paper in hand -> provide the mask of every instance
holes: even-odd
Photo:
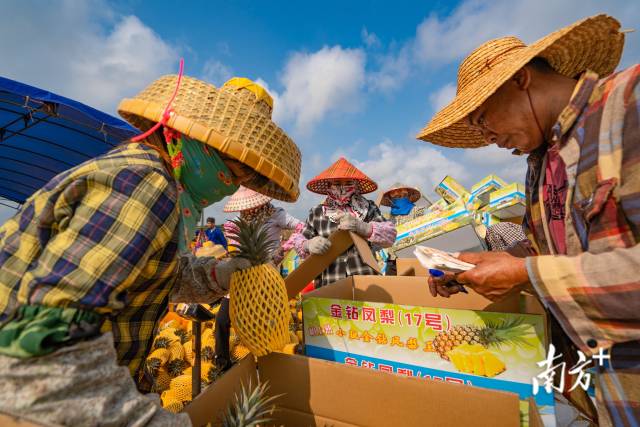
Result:
[[[460,273],[472,269],[476,265],[461,261],[449,253],[433,248],[421,246],[417,246],[414,253],[422,266],[428,269],[433,269],[451,273]]]

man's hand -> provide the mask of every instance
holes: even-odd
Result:
[[[215,276],[218,284],[222,289],[228,290],[230,286],[230,282],[231,276],[235,271],[246,269],[251,267],[251,263],[247,259],[236,257],[234,257],[229,259],[221,261],[215,266]]]
[[[362,237],[367,238],[371,236],[372,230],[372,225],[361,220],[349,214],[346,214],[341,217],[339,222],[338,229],[343,230],[354,232]]]
[[[476,292],[493,301],[500,300],[510,292],[524,288],[529,284],[529,280],[524,259],[515,257],[505,252],[483,252],[479,253],[462,253],[457,257],[462,261],[477,265],[473,269],[456,275],[448,273],[439,278],[429,277],[430,292],[434,296],[439,295],[447,297],[459,292],[460,287],[446,285],[454,281],[471,286]]]
[[[329,250],[331,246],[331,242],[326,238],[321,236],[317,236],[305,242],[306,249],[310,254],[315,255],[323,255]]]
[[[511,255],[506,252],[483,252],[479,253],[461,253],[458,258],[463,261],[477,265],[476,267],[463,273],[458,274],[456,278],[458,282],[470,285],[476,292],[493,301],[498,301],[513,291],[522,289],[529,284],[529,279],[524,258],[518,258]]]

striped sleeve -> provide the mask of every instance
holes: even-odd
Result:
[[[109,312],[113,308],[124,307],[127,289],[147,266],[147,262],[151,256],[164,248],[172,238],[178,219],[175,190],[164,174],[149,166],[128,166],[117,169],[99,169],[71,183],[64,191],[51,209],[51,227],[56,229],[51,238],[43,248],[35,266],[26,273],[25,279],[29,284],[29,302],[53,306],[66,306],[72,303],[94,308],[97,312]]]

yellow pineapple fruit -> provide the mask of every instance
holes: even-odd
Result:
[[[175,393],[176,399],[182,402],[189,401],[192,399],[192,377],[189,375],[181,375],[172,379],[170,383],[170,389]]]
[[[304,340],[303,332],[299,330],[297,332],[296,330],[296,335],[300,343],[302,343]]]
[[[483,356],[483,362],[485,370],[485,376],[489,377],[493,377],[501,373],[506,370],[506,366],[504,362],[496,355],[492,351],[487,351]]]
[[[270,241],[266,230],[261,222],[247,222],[241,218],[233,222],[238,228],[238,233],[231,237],[237,242],[235,255],[250,261],[251,267],[246,269],[234,272],[231,277],[230,292],[230,314],[231,322],[242,343],[256,356],[262,356],[274,351],[282,349],[289,340],[288,328],[290,321],[287,292],[283,279],[277,270],[270,263],[270,254],[272,249],[277,242]]]
[[[183,344],[184,354],[184,359],[192,365],[194,364],[194,358],[193,345],[192,341],[188,341]]]
[[[212,362],[204,361],[201,364],[201,380],[205,382],[205,383],[209,383],[209,375],[211,370],[216,368],[215,367]]]
[[[169,360],[171,355],[168,349],[162,348],[158,348],[153,351],[146,359],[146,366],[150,371],[154,372],[158,369],[166,364]]]
[[[164,367],[160,367],[157,371],[154,377],[153,391],[158,393],[164,391],[168,389],[170,385],[171,377],[168,372]]]
[[[170,353],[170,360],[183,359],[184,359],[185,355],[185,351],[183,345],[179,342],[181,341],[176,341],[172,343],[171,344],[168,349]]]
[[[161,398],[162,405],[165,409],[175,413],[180,412],[184,408],[184,404],[179,395],[177,394],[175,389],[170,388],[162,393]]]
[[[237,344],[232,348],[231,352],[231,356],[233,361],[238,361],[242,359],[250,353],[249,349],[243,345],[241,344]]]

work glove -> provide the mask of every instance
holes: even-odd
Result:
[[[365,238],[371,237],[372,232],[372,225],[361,220],[353,216],[348,214],[344,214],[339,220],[338,229],[353,232]]]
[[[323,255],[329,250],[331,246],[331,242],[326,238],[321,236],[318,236],[306,241],[304,245],[307,252],[314,255]]]
[[[233,273],[237,271],[246,269],[251,267],[251,263],[246,259],[238,257],[234,257],[227,260],[220,261],[215,268],[215,273],[218,285],[225,290],[229,290],[230,284],[230,280]]]

